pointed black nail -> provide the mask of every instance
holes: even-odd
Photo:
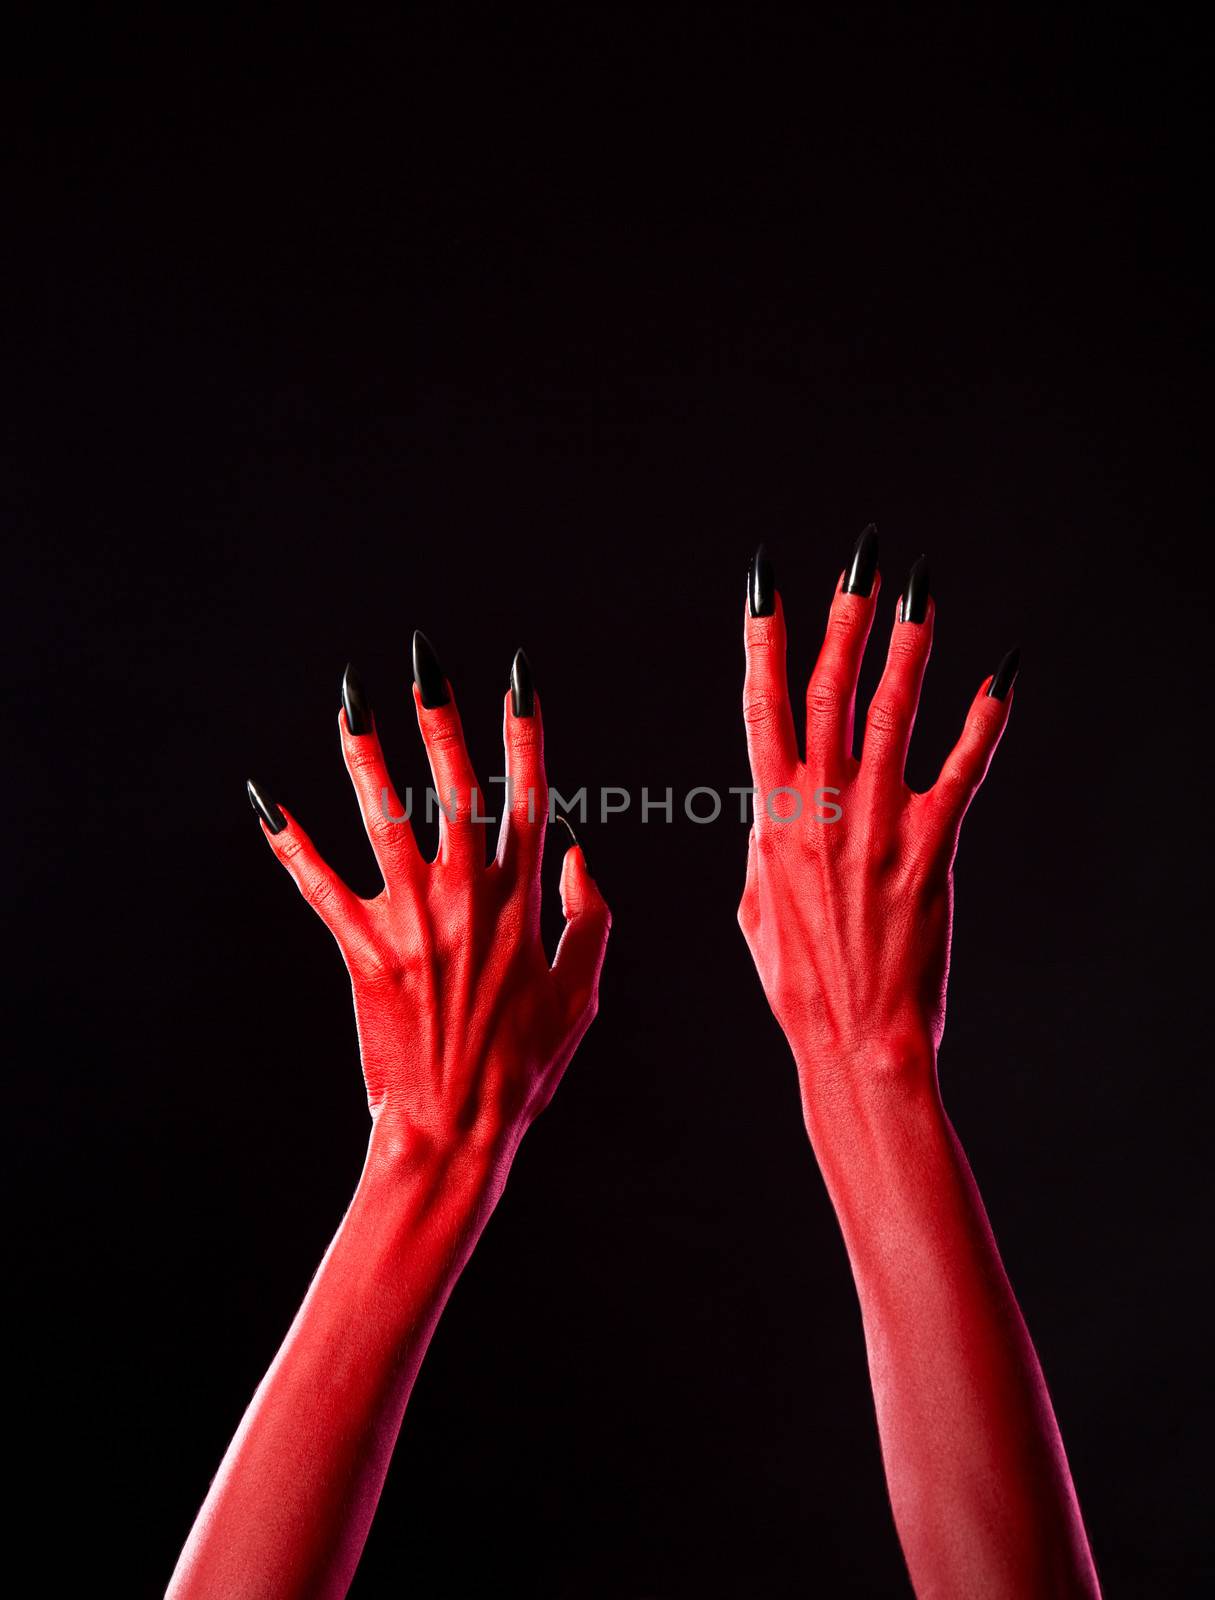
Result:
[[[348,663],[342,682],[342,703],[345,711],[347,726],[351,735],[360,736],[372,731],[373,717],[358,674],[354,666]]]
[[[875,524],[869,523],[857,540],[849,565],[845,573],[841,592],[866,597],[871,594],[878,561],[878,538]]]
[[[748,579],[748,593],[750,616],[755,617],[774,615],[776,592],[774,567],[762,543],[758,548],[749,568]]]
[[[929,595],[929,567],[926,555],[922,554],[911,567],[902,599],[901,620],[906,623],[923,623],[927,614]]]
[[[517,718],[528,718],[534,714],[534,683],[529,661],[523,650],[518,649],[513,659],[510,676],[513,715]]]
[[[1018,674],[1020,662],[1020,647],[1016,646],[1005,654],[998,666],[987,691],[987,695],[1001,700],[1005,699]]]
[[[574,847],[581,849],[580,843],[571,825],[566,817],[562,814],[554,813],[554,819],[559,822],[568,830]],[[585,850],[583,850],[584,863],[586,858]]]
[[[250,779],[247,783],[247,793],[252,807],[274,835],[286,828],[286,820],[280,809],[265,792],[264,786],[259,786]]]
[[[431,643],[419,629],[414,631],[412,645],[412,663],[415,682],[420,690],[423,708],[434,709],[448,704],[450,699],[445,675]]]

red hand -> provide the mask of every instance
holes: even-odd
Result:
[[[938,1047],[943,1030],[952,900],[952,866],[963,817],[983,778],[1008,718],[1012,700],[988,697],[986,679],[972,704],[961,739],[931,791],[914,794],[903,781],[903,769],[933,631],[935,605],[921,624],[895,622],[884,672],[867,715],[863,764],[852,755],[856,684],[881,585],[876,575],[870,597],[835,592],[825,641],[807,691],[807,759],[799,759],[786,685],[784,616],[778,594],[773,616],[746,618],[747,671],[744,708],[756,798],[746,883],[738,917],[769,1000],[799,1059],[805,1097],[812,1093],[815,1074],[833,1075],[853,1053],[876,1045],[914,1056]]]
[[[418,717],[439,794],[457,793],[453,815],[441,818],[439,857],[424,862],[390,783],[375,729],[352,734],[345,712],[339,717],[342,747],[386,887],[371,902],[359,899],[327,868],[298,824],[271,802],[263,802],[268,841],[338,941],[351,975],[373,1129],[359,1188],[285,1341],[237,1432],[190,1535],[168,1591],[173,1600],[344,1596],[361,1554],[414,1379],[447,1297],[499,1196],[518,1142],[550,1097],[597,1007],[597,985],[611,919],[577,847],[565,856],[561,888],[567,926],[551,969],[539,938],[539,873],[547,808],[539,708],[517,717],[507,696],[504,742],[513,795],[493,864],[484,865],[483,830],[473,817],[475,782],[453,702],[428,710],[415,688]]]
[[[1097,1594],[1096,1579],[1051,1402],[969,1168],[940,1102],[935,1058],[944,1026],[955,853],[961,824],[1007,722],[1012,694],[990,695],[988,678],[972,703],[961,738],[931,790],[914,794],[904,782],[904,764],[932,637],[932,602],[921,622],[895,620],[884,674],[868,711],[862,760],[851,754],[857,679],[878,593],[876,574],[871,595],[835,592],[824,643],[807,692],[807,753],[800,760],[786,685],[784,616],[778,594],[770,615],[747,616],[744,710],[757,801],[739,921],[770,1003],[795,1053],[806,1126],[840,1221],[860,1297],[883,1454],[896,1523],[918,1595],[966,1598]],[[776,820],[798,808],[798,821]]]
[[[551,969],[540,938],[540,869],[548,806],[539,700],[530,716],[514,716],[509,692],[503,710],[509,809],[504,814],[495,861],[484,866],[486,801],[467,755],[455,703],[428,710],[416,685],[413,695],[437,793],[440,843],[435,862],[424,861],[392,784],[375,729],[357,737],[349,732],[344,710],[338,719],[343,752],[386,888],[371,902],[358,898],[334,877],[297,824],[268,840],[338,941],[351,975],[362,1062],[374,1127],[381,1140],[446,1149],[456,1143],[511,1151],[549,1098],[595,1012],[598,976],[611,919],[576,847],[567,853],[560,889],[568,925]]]

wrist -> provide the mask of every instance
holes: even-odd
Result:
[[[411,1234],[437,1229],[455,1238],[467,1235],[472,1245],[501,1196],[517,1142],[505,1136],[492,1140],[455,1136],[441,1140],[419,1129],[380,1116],[374,1120],[358,1190],[405,1221]]]
[[[880,1036],[810,1048],[792,1047],[798,1071],[807,1130],[815,1147],[843,1136],[850,1140],[865,1130],[875,1139],[887,1124],[906,1125],[909,1119],[921,1120],[943,1115],[937,1075],[936,1052],[930,1038],[921,1033],[890,1033]]]

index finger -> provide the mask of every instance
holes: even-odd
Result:
[[[743,708],[751,770],[757,793],[755,812],[757,827],[767,818],[767,800],[776,790],[793,785],[799,762],[786,673],[786,637],[782,601],[775,587],[774,568],[764,546],[759,547],[749,572],[745,630],[746,672],[744,685]]]

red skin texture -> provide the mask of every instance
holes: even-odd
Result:
[[[913,794],[904,781],[905,759],[932,637],[935,606],[922,624],[894,622],[886,668],[868,712],[862,760],[852,756],[857,678],[880,587],[876,579],[870,598],[844,594],[838,581],[822,649],[807,690],[807,759],[798,752],[786,678],[784,614],[779,595],[773,617],[745,618],[746,676],[743,705],[757,803],[739,920],[769,1001],[794,1053],[807,1131],[840,1222],[860,1300],[884,1464],[896,1524],[916,1594],[924,1600],[1010,1600],[1099,1595],[1099,1587],[1057,1424],[1036,1355],[1003,1268],[978,1189],[940,1098],[936,1057],[944,1026],[955,856],[961,824],[1006,725],[1011,706],[978,690],[959,741],[930,791]],[[788,784],[803,796],[800,820],[776,822],[761,798]],[[815,795],[826,786],[843,816],[832,824],[815,820]],[[771,802],[778,818],[794,804],[785,796]]]
[[[540,866],[547,808],[539,698],[532,718],[516,718],[506,695],[503,732],[514,803],[502,822],[496,859],[485,866],[484,829],[472,817],[473,776],[455,704],[426,710],[415,688],[415,703],[437,793],[458,796],[454,817],[440,816],[440,847],[434,862],[421,858],[410,823],[386,820],[379,797],[388,787],[391,816],[402,815],[375,731],[354,738],[339,713],[341,745],[385,887],[369,902],[355,895],[329,870],[295,820],[266,840],[337,940],[350,973],[372,1126],[366,1162],[356,1192],[280,1351],[252,1401],[215,1478],[168,1587],[170,1600],[326,1600],[346,1594],[362,1552],[414,1380],[444,1305],[502,1191],[519,1140],[549,1099],[597,1008],[597,989],[611,918],[577,846],[566,853],[560,888],[567,925],[551,968],[540,940]]]

